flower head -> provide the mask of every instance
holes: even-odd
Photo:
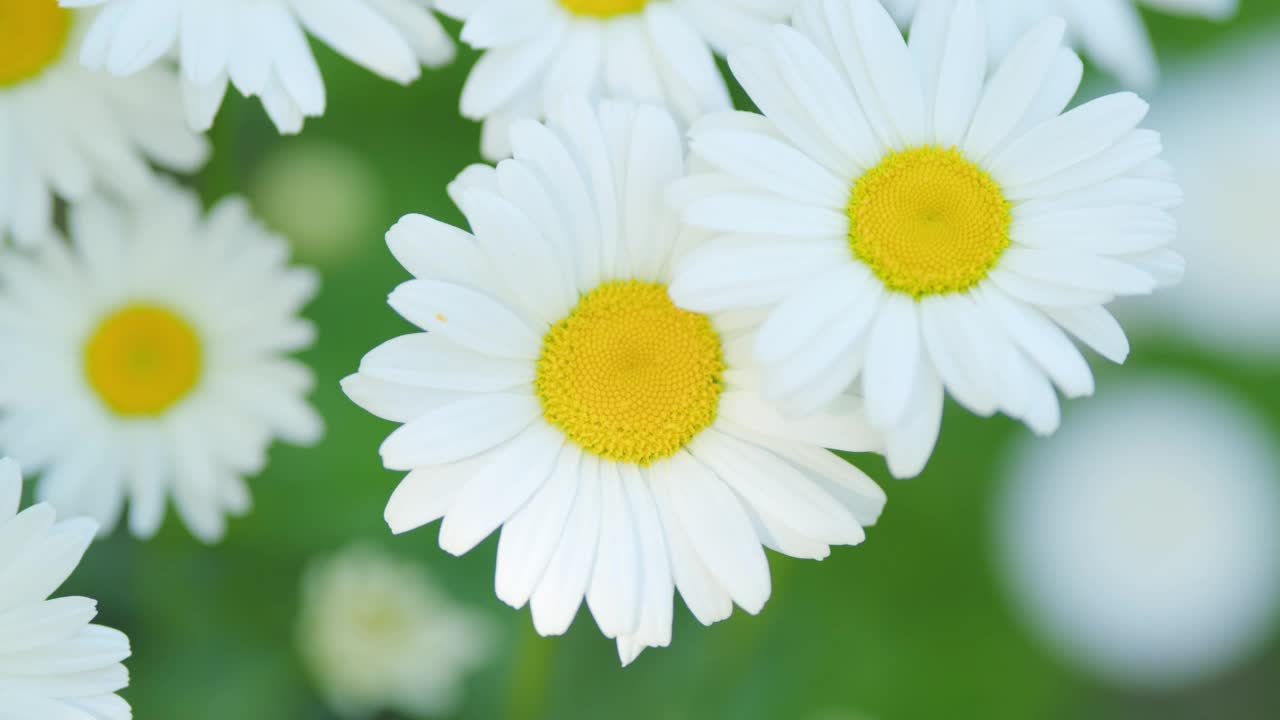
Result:
[[[0,459],[0,691],[6,720],[45,720],[49,718],[84,718],[88,720],[127,720],[132,717],[129,705],[117,693],[128,685],[128,673],[121,662],[130,656],[129,640],[123,633],[90,623],[97,613],[96,601],[82,597],[49,598],[75,569],[93,539],[96,525],[84,518],[55,522],[55,510],[45,503],[18,511],[23,481],[16,462],[8,458]]]
[[[77,61],[75,51],[93,14],[62,9],[55,0],[6,1],[0,9],[0,240],[9,235],[20,245],[33,246],[53,237],[55,199],[75,202],[104,191],[129,197],[147,191],[154,181],[150,164],[187,173],[200,168],[209,153],[206,142],[185,127],[178,107],[180,96],[175,74],[166,68],[151,68],[125,80],[86,71]]]
[[[309,270],[288,267],[286,245],[254,222],[242,200],[224,200],[205,218],[196,196],[165,184],[126,207],[95,199],[75,206],[69,217],[73,244],[51,243],[38,256],[9,256],[1,266],[0,339],[24,350],[0,361],[0,447],[43,474],[37,493],[63,511],[89,515],[110,531],[130,499],[129,524],[134,535],[148,538],[159,528],[169,496],[189,528],[200,539],[212,542],[223,536],[226,513],[242,514],[251,506],[244,478],[264,469],[268,445],[277,437],[306,445],[321,434],[321,421],[304,399],[313,382],[310,371],[287,355],[312,343],[314,328],[297,314],[317,289],[317,277]]]
[[[353,400],[379,416],[401,423],[380,448],[387,468],[410,471],[388,503],[386,517],[394,532],[407,531],[442,518],[440,545],[452,554],[466,553],[501,526],[496,577],[497,595],[515,608],[530,604],[535,628],[546,636],[566,631],[584,598],[604,635],[617,640],[623,662],[670,641],[673,590],[678,589],[696,617],[707,624],[729,617],[734,603],[755,614],[771,594],[763,546],[805,559],[825,557],[831,545],[858,544],[883,507],[884,493],[859,470],[823,448],[878,450],[883,442],[864,422],[860,399],[843,394],[824,413],[790,422],[763,401],[748,348],[757,318],[750,313],[701,314],[676,308],[667,293],[672,263],[706,238],[696,231],[682,231],[663,198],[666,186],[685,172],[684,148],[674,120],[662,110],[608,102],[596,109],[581,100],[568,103],[546,125],[527,119],[512,126],[515,159],[466,170],[451,189],[473,230],[469,233],[421,216],[407,216],[387,235],[391,250],[416,277],[393,291],[390,304],[425,332],[396,338],[371,352],[342,386]]]
[[[915,17],[909,45],[877,0],[807,0],[792,27],[777,26],[766,43],[731,55],[732,70],[764,114],[726,113],[703,119],[692,129],[693,151],[702,172],[680,182],[671,193],[687,224],[717,233],[715,242],[691,253],[677,266],[670,294],[679,306],[700,313],[763,309],[767,315],[754,344],[768,397],[802,417],[853,387],[861,387],[872,424],[887,434],[889,463],[896,475],[914,475],[923,468],[936,441],[945,391],[980,416],[1002,411],[1044,434],[1054,431],[1060,418],[1055,387],[1070,397],[1092,394],[1094,377],[1068,333],[1118,363],[1128,355],[1127,339],[1103,305],[1118,296],[1144,294],[1181,277],[1181,258],[1166,248],[1175,231],[1169,209],[1180,201],[1155,132],[1138,128],[1148,105],[1130,93],[1107,96],[1064,112],[1081,78],[1081,62],[1063,46],[1063,21],[1046,19],[1025,35],[989,77],[977,0],[927,2]]]
[[[494,160],[510,155],[509,125],[515,118],[526,117],[542,118],[563,96],[590,93],[665,105],[686,125],[706,112],[730,109],[728,90],[715,64],[712,50],[725,53],[763,36],[772,23],[785,21],[797,0],[562,0],[524,0],[517,5],[503,0],[440,0],[441,11],[465,22],[461,40],[486,52],[470,74],[460,103],[463,115],[484,122],[483,153]]]
[[[406,85],[419,77],[421,65],[440,66],[453,59],[453,43],[431,13],[429,0],[63,0],[63,6],[103,6],[80,52],[86,66],[120,76],[132,75],[172,54],[180,63],[187,117],[193,129],[209,130],[230,84],[247,97],[260,97],[264,108],[281,133],[300,133],[305,118],[323,116],[327,97],[320,70],[308,44],[307,31],[349,59],[386,78]]]

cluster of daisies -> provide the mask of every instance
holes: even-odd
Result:
[[[291,355],[311,345],[316,331],[299,313],[319,287],[315,273],[290,264],[287,242],[262,227],[239,197],[205,209],[194,194],[156,171],[195,173],[210,154],[204,138],[230,86],[257,99],[282,134],[325,112],[326,92],[307,34],[378,75],[404,84],[454,57],[453,41],[432,12],[461,21],[461,41],[483,52],[461,94],[461,113],[482,122],[485,164],[466,168],[449,189],[471,230],[411,214],[388,232],[390,250],[413,277],[391,293],[390,305],[420,330],[373,349],[342,388],[370,413],[400,424],[380,448],[385,467],[408,473],[388,503],[386,521],[397,534],[440,520],[440,546],[464,554],[498,530],[496,595],[517,609],[527,604],[540,634],[564,633],[584,603],[625,662],[670,640],[675,592],[703,624],[762,609],[771,592],[766,550],[820,560],[836,545],[859,544],[886,504],[882,489],[834,451],[882,453],[900,478],[921,472],[938,438],[945,395],[977,415],[1008,414],[1044,435],[1059,425],[1059,398],[1090,395],[1094,379],[1077,343],[1119,363],[1129,348],[1106,303],[1178,281],[1183,260],[1168,249],[1180,196],[1140,98],[1124,92],[1070,107],[1083,73],[1076,44],[1133,85],[1153,80],[1155,63],[1129,4],[926,0],[442,0],[276,0],[0,0],[0,234],[14,241],[0,262],[0,450],[39,476],[36,507],[16,514],[19,480],[12,464],[0,476],[0,689],[20,695],[18,717],[125,718],[122,636],[90,626],[91,601],[47,599],[93,536],[124,522],[139,539],[157,532],[169,501],[195,537],[213,543],[252,502],[244,478],[260,472],[272,442],[316,443],[323,425],[307,399],[313,374]],[[734,112],[717,53],[761,112]],[[1170,9],[1222,16],[1232,2],[1150,0]],[[89,519],[54,526],[52,508]],[[71,652],[94,658],[94,665],[53,662]]]

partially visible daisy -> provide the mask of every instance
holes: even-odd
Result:
[[[493,657],[495,628],[485,617],[451,601],[421,566],[399,560],[373,545],[353,545],[311,564],[304,577],[298,629],[298,643],[318,688],[336,712],[346,717],[369,717],[387,709],[416,717],[445,715],[455,712],[462,703],[465,677]]]
[[[1020,609],[1039,636],[1068,661],[1116,683],[1146,687],[1181,687],[1210,678],[1249,659],[1271,636],[1280,603],[1280,472],[1273,433],[1265,420],[1214,386],[1174,375],[1131,382],[1106,397],[1072,411],[1070,424],[1051,441],[1021,444],[1015,450],[1000,502],[996,539],[1002,571]]]
[[[440,546],[455,555],[467,552],[500,527],[495,591],[514,608],[530,604],[535,628],[545,636],[567,630],[584,598],[604,635],[617,639],[621,659],[628,664],[645,648],[670,643],[673,588],[706,625],[729,617],[734,603],[755,614],[770,596],[770,576],[762,545],[799,558],[825,558],[831,545],[858,544],[883,507],[884,494],[864,473],[822,447],[877,451],[882,442],[865,424],[859,399],[842,394],[826,412],[798,421],[784,419],[761,398],[749,351],[752,313],[704,315],[677,309],[666,295],[672,262],[701,240],[697,232],[683,232],[662,198],[667,184],[684,173],[684,149],[675,121],[662,110],[607,102],[597,112],[579,100],[554,113],[549,126],[525,119],[512,125],[515,159],[467,170],[451,188],[475,235],[421,216],[406,216],[387,236],[392,252],[416,278],[394,290],[389,303],[424,332],[393,339],[370,353],[342,386],[353,400],[380,417],[403,423],[381,446],[385,466],[410,472],[389,501],[385,516],[394,532],[405,532],[442,518]]]
[[[56,0],[7,0],[0,4],[0,240],[10,234],[19,245],[32,246],[48,239],[53,231],[55,197],[74,202],[105,189],[117,194],[137,194],[153,181],[149,162],[184,173],[198,169],[209,154],[205,141],[187,129],[176,106],[179,100],[178,82],[171,70],[155,67],[124,81],[84,70],[74,52],[90,16],[59,8]]]
[[[247,97],[261,97],[264,108],[281,133],[299,133],[305,118],[324,115],[327,92],[304,30],[354,62],[386,78],[405,85],[417,79],[422,65],[436,67],[451,61],[455,51],[451,40],[430,11],[431,0],[60,0],[64,7],[104,6],[82,48],[81,59],[90,68],[103,68],[118,76],[132,75],[173,53],[180,63],[188,119],[193,129],[208,130],[221,105],[229,83]]]
[[[1111,95],[1064,112],[1082,76],[1079,58],[1061,45],[1065,25],[1058,19],[1044,20],[1018,42],[989,79],[980,10],[974,0],[928,2],[916,17],[910,47],[876,0],[807,0],[792,27],[777,26],[766,44],[732,54],[729,64],[764,114],[726,113],[701,120],[692,131],[694,153],[706,170],[672,189],[686,223],[720,233],[719,239],[687,256],[677,268],[670,293],[679,306],[701,313],[763,309],[768,314],[755,343],[755,357],[764,367],[766,395],[801,416],[853,387],[861,387],[872,424],[888,433],[890,466],[899,477],[919,473],[935,445],[945,391],[976,414],[1005,412],[1045,435],[1058,427],[1059,407],[1055,386],[1070,398],[1092,394],[1092,371],[1068,333],[1116,363],[1126,359],[1128,340],[1104,305],[1117,296],[1144,294],[1181,277],[1182,259],[1165,247],[1176,230],[1168,210],[1182,197],[1160,155],[1159,134],[1138,127],[1148,105],[1131,93]]]
[[[1024,32],[1046,17],[1057,15],[1067,20],[1070,44],[1082,49],[1089,58],[1129,87],[1146,90],[1153,86],[1159,75],[1159,65],[1138,6],[1173,14],[1224,21],[1232,17],[1238,9],[1239,0],[981,0],[986,10],[986,29],[993,63],[1002,58]],[[934,0],[884,0],[884,4],[904,28],[909,26],[918,7]]]
[[[55,509],[44,503],[18,512],[23,481],[16,462],[8,458],[0,459],[0,716],[8,720],[127,720],[133,716],[129,705],[116,693],[128,686],[128,672],[121,663],[130,655],[129,639],[120,632],[90,623],[97,613],[96,601],[82,597],[49,598],[78,565],[94,536],[96,524],[82,518],[55,523]]]
[[[463,116],[484,122],[483,155],[494,160],[511,154],[507,128],[515,117],[541,117],[562,96],[593,92],[668,106],[685,125],[707,112],[732,108],[726,85],[715,64],[712,50],[725,53],[762,37],[771,24],[784,21],[796,5],[796,0],[521,0],[438,0],[441,12],[465,21],[461,37],[469,46],[486,51],[468,77],[461,101]]]
[[[254,222],[242,200],[225,199],[204,218],[196,196],[166,184],[126,209],[91,200],[74,207],[69,218],[73,244],[49,243],[37,256],[10,256],[0,262],[0,342],[22,350],[0,357],[0,447],[32,469],[43,471],[36,493],[63,512],[91,516],[107,531],[114,527],[128,499],[130,531],[144,539],[156,533],[171,495],[180,515],[197,538],[210,543],[223,536],[226,515],[248,511],[251,499],[243,478],[263,470],[268,446],[277,437],[299,444],[313,443],[321,433],[320,419],[304,399],[314,382],[310,371],[287,354],[310,345],[315,331],[298,313],[317,288],[317,277],[309,270],[289,267],[287,245]]]
[[[1276,89],[1276,70],[1280,65],[1280,37],[1273,33],[1253,44],[1236,47],[1173,72],[1153,102],[1153,115],[1167,141],[1169,161],[1177,168],[1188,198],[1177,214],[1180,228],[1177,248],[1194,268],[1183,283],[1159,302],[1129,308],[1144,319],[1152,317],[1216,353],[1276,355],[1280,353],[1280,286],[1277,281],[1280,253],[1274,207],[1275,188],[1280,187],[1280,139],[1275,118],[1280,117],[1280,93]],[[1212,123],[1213,133],[1203,131]]]

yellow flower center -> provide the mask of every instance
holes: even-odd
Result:
[[[972,288],[988,274],[1010,243],[1011,206],[992,177],[954,149],[926,146],[891,153],[857,180],[847,210],[850,219],[849,242],[854,256],[866,263],[888,288],[915,296],[961,292]]]
[[[706,316],[678,309],[670,300],[665,285],[635,281],[609,281],[582,296],[576,307],[546,333],[536,370],[535,387],[545,419],[583,449],[610,460],[645,466],[676,453],[716,419],[724,369],[720,339]]]
[[[570,12],[576,15],[600,18],[607,18],[640,12],[646,5],[649,0],[560,0],[560,4]]]
[[[90,385],[109,408],[120,416],[148,416],[162,413],[188,394],[199,380],[202,363],[201,345],[198,336],[189,323],[169,310],[153,305],[140,303],[129,305],[106,317],[92,334],[85,347],[85,369]]]
[[[0,87],[16,85],[37,75],[60,56],[68,38],[72,17],[70,11],[60,8],[55,0],[0,0]]]

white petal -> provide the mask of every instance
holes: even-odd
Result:
[[[582,452],[575,444],[567,443],[557,459],[556,465],[544,486],[504,525],[498,548],[495,588],[498,598],[515,608],[523,607],[529,600],[547,568],[561,538],[578,493]]]
[[[531,395],[494,393],[468,397],[432,410],[391,433],[379,449],[385,464],[389,469],[410,470],[422,465],[452,463],[488,450],[514,437],[540,415],[541,409],[537,399]]]
[[[615,638],[635,632],[640,620],[640,593],[642,585],[640,545],[633,516],[617,463],[605,460],[600,462],[601,492],[601,523],[595,565],[586,595],[588,605],[601,631],[606,637]]]
[[[762,548],[750,521],[737,497],[712,471],[687,453],[679,453],[668,460],[668,487],[672,506],[693,547],[708,569],[728,592],[736,603],[752,614],[759,613],[771,592],[769,568]]]
[[[536,422],[496,451],[489,462],[463,488],[450,507],[441,527],[439,542],[441,548],[455,555],[465,554],[487,537],[518,510],[543,484],[549,476],[565,441],[561,432],[543,422]]]
[[[907,410],[917,372],[917,364],[922,362],[918,311],[915,300],[905,294],[891,293],[879,308],[878,315],[871,327],[868,341],[866,365],[862,375],[862,387],[872,422],[880,427],[893,427]]]
[[[540,354],[540,338],[520,317],[491,297],[466,287],[431,280],[413,280],[396,287],[388,301],[394,309],[411,322],[428,331],[437,332],[462,346],[481,353],[516,359],[534,359]]]

